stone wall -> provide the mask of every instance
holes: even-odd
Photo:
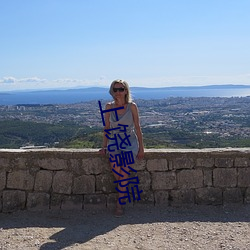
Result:
[[[1,150],[0,151],[0,212],[11,212],[24,209],[78,209],[113,208],[117,195],[114,182],[114,177],[107,157],[100,156],[97,150],[90,149],[80,150],[54,149],[34,150]],[[230,203],[236,203],[245,204],[250,203],[250,148],[234,149],[223,149],[183,150],[166,149],[146,150],[145,159],[135,163],[133,167],[138,173],[132,175],[139,177],[139,189],[143,190],[140,201],[135,200],[125,206],[133,206],[142,205],[185,206],[194,204],[213,205],[220,205]]]

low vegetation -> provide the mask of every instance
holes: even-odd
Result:
[[[76,148],[100,148],[102,144],[102,127],[98,127],[80,126],[76,124],[68,122],[64,122],[57,124],[40,123],[32,122],[28,122],[17,120],[5,120],[0,122],[0,148],[19,148],[23,146],[31,145],[53,147]],[[147,127],[142,128],[144,136],[144,143],[146,148],[191,148],[224,147],[250,147],[250,139],[230,136],[229,138],[221,137],[216,134],[192,133],[187,128],[185,131],[171,128],[172,129],[167,129],[164,127],[160,127],[152,128]]]

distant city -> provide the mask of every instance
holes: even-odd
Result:
[[[200,148],[213,147],[250,147],[250,96],[246,97],[170,97],[163,99],[154,100],[136,99],[140,114],[140,120],[144,136],[146,147]],[[4,105],[0,106],[0,147],[5,148],[17,148],[31,144],[42,146],[43,145],[53,147],[56,145],[62,147],[89,147],[96,148],[101,146],[102,140],[102,123],[97,100],[71,104],[62,104],[54,105],[34,104]],[[102,100],[103,108],[106,101]]]

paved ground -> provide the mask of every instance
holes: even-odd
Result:
[[[114,218],[111,211],[93,212],[58,212],[54,211],[42,212],[21,211],[13,214],[0,214],[0,250],[7,250],[20,249],[25,250],[42,249],[40,250],[69,249],[165,249],[169,250],[182,249],[187,249],[191,250],[200,249],[219,249],[250,250],[250,206],[230,207],[215,207],[201,206],[189,208],[156,208],[141,206],[127,208],[124,218]]]

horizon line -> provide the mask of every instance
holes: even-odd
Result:
[[[17,89],[0,91],[0,93],[20,92],[32,92],[51,91],[63,91],[72,90],[81,89],[98,88],[96,89],[108,88],[109,90],[109,86],[77,86],[73,87],[69,87],[47,88],[27,89]],[[195,88],[214,87],[219,87],[217,86],[223,87],[227,87],[225,86],[231,87],[229,86],[236,87],[249,87],[250,89],[250,84],[233,84],[227,83],[229,84],[216,84],[196,85],[184,85],[176,86],[156,87],[151,87],[145,86],[147,87],[139,86],[130,86],[130,89],[133,88],[155,89],[177,88]]]

